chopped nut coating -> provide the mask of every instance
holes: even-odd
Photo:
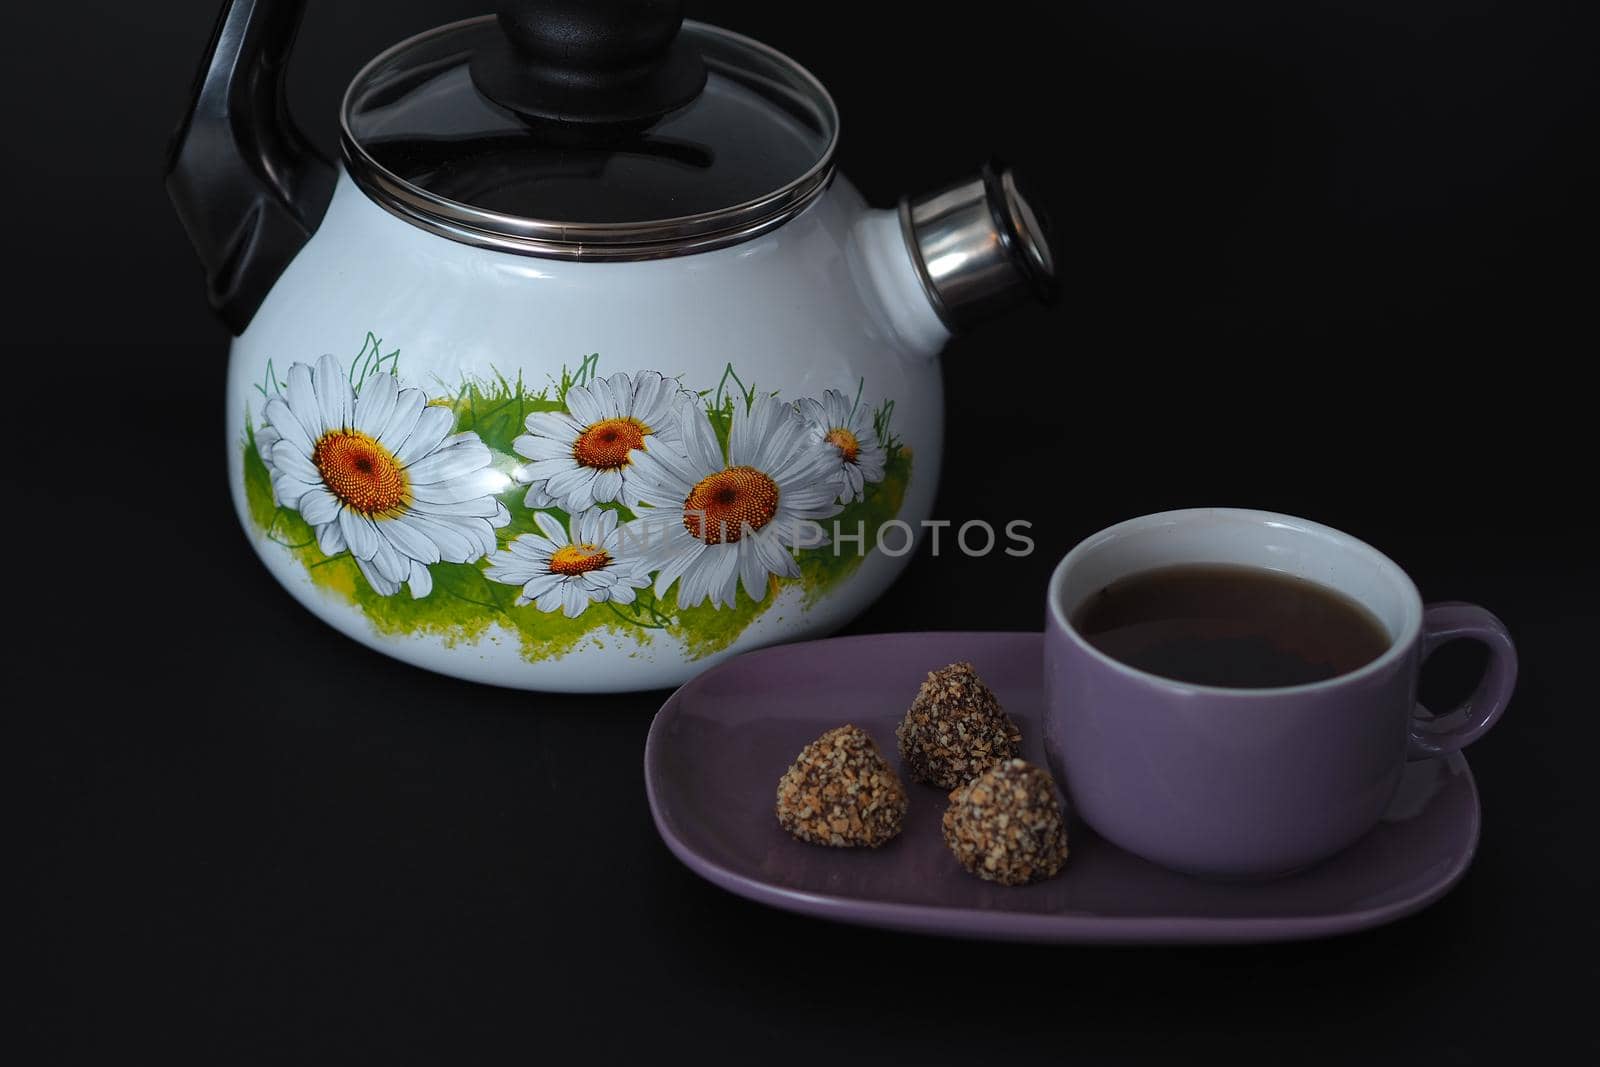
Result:
[[[948,790],[968,781],[998,761],[1020,754],[1020,732],[970,663],[959,662],[929,673],[896,732],[901,757],[912,779]]]
[[[1047,772],[1021,759],[1011,759],[998,764],[969,783],[952,791],[943,823],[945,841],[963,867],[980,878],[1010,886],[1023,885],[1053,876],[1060,870],[1068,854],[1064,820],[1052,779]]]
[[[801,841],[837,847],[880,846],[900,833],[909,804],[905,788],[868,733],[852,725],[844,725],[829,731],[806,746],[778,784],[776,814],[782,827]]]

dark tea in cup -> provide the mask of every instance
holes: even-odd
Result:
[[[1097,649],[1129,666],[1176,681],[1231,688],[1264,688],[1300,685],[1336,677],[1371,663],[1389,647],[1391,639],[1383,624],[1353,598],[1307,579],[1261,568],[1222,564],[1184,564],[1155,568],[1118,579],[1091,596],[1073,616],[1073,625]]]

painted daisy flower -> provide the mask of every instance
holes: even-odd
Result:
[[[393,595],[405,584],[414,598],[426,597],[432,589],[430,562],[469,563],[496,550],[495,528],[510,522],[509,512],[493,495],[509,486],[509,478],[491,468],[491,453],[474,432],[451,434],[456,416],[447,408],[427,405],[422,389],[401,389],[392,374],[378,374],[366,380],[358,397],[334,357],[325,354],[314,368],[300,362],[290,368],[284,393],[267,401],[256,443],[271,472],[275,500],[295,510],[314,528],[319,548],[329,557],[348,549],[371,586],[383,596]]]
[[[790,549],[828,543],[816,520],[836,515],[837,454],[809,444],[806,428],[791,405],[760,396],[743,412],[736,403],[726,458],[705,410],[694,400],[680,403],[676,412],[684,443],[677,452],[662,448],[631,454],[640,501],[653,506],[627,527],[627,540],[643,546],[652,570],[659,570],[654,588],[659,597],[678,581],[677,604],[682,609],[710,600],[714,606],[733,606],[740,581],[751,598],[760,602],[768,593],[769,575],[796,577],[800,571]]]
[[[639,569],[639,562],[624,551],[616,511],[596,508],[573,517],[570,533],[550,512],[539,512],[533,517],[542,534],[524,534],[513,539],[505,549],[492,554],[484,574],[493,581],[522,586],[516,605],[535,604],[541,611],[550,612],[560,608],[567,617],[578,617],[591,603],[610,601],[624,605],[635,601],[635,590],[649,585],[648,575]]]
[[[677,446],[680,434],[672,419],[672,406],[683,394],[676,381],[649,370],[634,377],[621,373],[569,388],[564,399],[569,412],[537,412],[526,417],[527,434],[515,438],[512,449],[531,462],[520,470],[518,479],[530,484],[525,503],[530,508],[555,506],[575,515],[600,503],[617,501],[631,508],[638,503],[630,454],[636,450],[647,452],[659,444]]]
[[[806,426],[809,439],[827,446],[836,456],[839,499],[847,504],[864,497],[864,483],[881,481],[884,477],[886,454],[874,431],[870,412],[858,406],[852,411],[853,404],[840,392],[830,389],[825,392],[822,401],[807,397],[796,402],[796,409]]]

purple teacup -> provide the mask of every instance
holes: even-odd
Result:
[[[1045,640],[1046,748],[1050,762],[1077,812],[1095,831],[1127,850],[1173,869],[1218,878],[1267,878],[1295,871],[1339,852],[1373,827],[1395,793],[1405,762],[1451,753],[1481,736],[1503,712],[1514,687],[1518,658],[1504,625],[1484,608],[1462,603],[1423,604],[1416,587],[1396,563],[1356,538],[1308,520],[1253,510],[1206,508],[1159,513],[1129,520],[1087,538],[1060,561],[1049,584]],[[1296,576],[1335,590],[1365,608],[1388,632],[1388,650],[1358,669],[1321,681],[1275,688],[1224,688],[1173,680],[1129,666],[1093,647],[1074,626],[1074,616],[1090,597],[1115,581],[1150,570],[1189,563],[1244,566]],[[1481,641],[1491,653],[1487,673],[1468,701],[1437,718],[1415,702],[1420,667],[1432,650],[1457,638]]]

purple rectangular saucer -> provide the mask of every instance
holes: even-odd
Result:
[[[1453,887],[1471,863],[1479,831],[1478,792],[1461,756],[1409,764],[1399,791],[1380,825],[1350,849],[1302,873],[1263,884],[1220,884],[1175,873],[1123,852],[1076,821],[1069,831],[1070,860],[1057,878],[1025,888],[1001,888],[963,872],[943,844],[939,827],[946,800],[943,791],[907,781],[912,806],[902,836],[879,850],[823,848],[796,841],[779,828],[773,810],[777,781],[804,745],[828,729],[850,721],[868,731],[898,769],[893,729],[928,671],[957,660],[971,660],[1023,731],[1024,755],[1041,765],[1042,651],[1040,634],[931,632],[859,636],[774,647],[732,659],[685,684],[665,703],[651,726],[645,754],[646,788],[656,826],[671,851],[697,874],[732,892],[775,907],[843,922],[953,937],[1063,943],[1202,943],[1279,941],[1342,934],[1390,922],[1427,906]]]

